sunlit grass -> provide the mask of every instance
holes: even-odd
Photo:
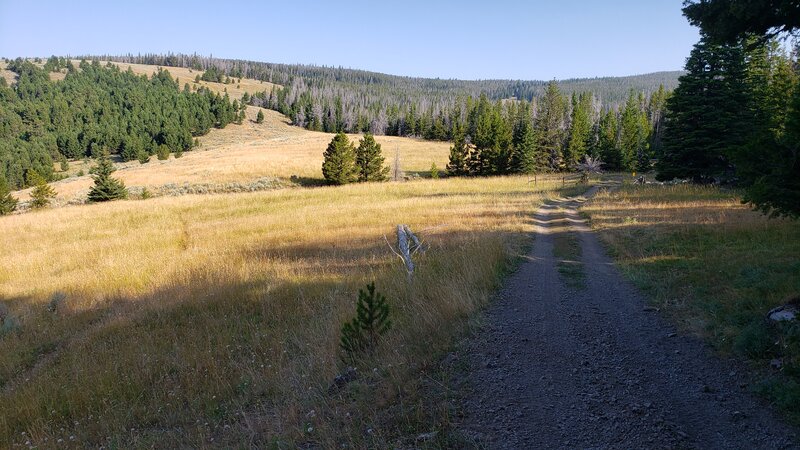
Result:
[[[0,218],[0,299],[19,326],[0,337],[0,448],[25,441],[46,446],[60,439],[105,446],[246,445],[387,445],[399,435],[434,420],[438,410],[422,410],[414,399],[418,388],[417,375],[466,325],[468,316],[486,302],[502,271],[526,243],[533,224],[530,214],[560,183],[540,182],[535,189],[522,177],[452,179],[240,194],[188,196],[62,208]],[[356,291],[372,279],[389,300],[395,325],[379,348],[365,363],[360,380],[331,395],[327,389],[341,366],[338,347],[339,326],[353,314]],[[387,247],[397,223],[409,224],[431,247],[418,259],[418,271],[410,284],[399,260]],[[47,309],[55,292],[67,295],[54,313]]]
[[[756,360],[758,369],[768,371],[771,358],[782,359],[783,388],[772,391],[771,398],[800,420],[800,390],[796,381],[786,383],[787,378],[800,378],[800,344],[797,340],[798,331],[770,329],[765,320],[768,311],[800,293],[800,227],[797,222],[767,218],[742,204],[736,192],[713,187],[680,185],[676,186],[626,186],[615,192],[598,194],[584,209],[628,276],[651,295],[655,302],[686,330],[707,339],[723,352],[733,351]]]

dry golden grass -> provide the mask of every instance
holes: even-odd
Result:
[[[351,185],[340,188],[294,189],[244,194],[189,196],[71,207],[0,218],[0,298],[8,313],[0,343],[0,448],[16,443],[48,446],[58,441],[115,447],[232,446],[388,446],[407,433],[427,431],[438,412],[415,403],[418,373],[465,328],[468,316],[486,302],[505,265],[521,250],[533,225],[529,214],[561,183],[540,183],[535,191],[524,177],[482,178]],[[327,389],[341,367],[338,348],[339,326],[353,314],[356,289],[373,280],[390,301],[394,326],[380,347],[361,365],[362,377],[334,394]],[[409,285],[402,265],[384,241],[398,223],[409,223],[432,247],[420,260],[413,283]],[[47,307],[55,292],[66,296],[51,313]]]
[[[293,176],[299,177],[299,183],[322,181],[321,169],[324,151],[333,134],[310,131],[289,125],[284,115],[264,109],[265,119],[261,124],[254,123],[258,108],[249,106],[246,121],[241,125],[232,124],[221,130],[214,129],[207,135],[200,138],[201,148],[186,153],[180,158],[160,161],[153,157],[149,163],[143,165],[136,161],[119,164],[115,175],[131,187],[146,187],[153,192],[168,184],[206,184],[251,183],[264,178],[274,179],[276,186],[292,185],[288,179]],[[402,170],[412,173],[427,173],[434,162],[441,170],[446,166],[449,153],[449,143],[385,136],[379,136],[375,139],[381,144],[387,165],[393,162],[395,153],[399,152]],[[58,202],[63,204],[73,200],[84,199],[92,184],[90,175],[74,176],[51,184],[58,193]],[[76,160],[69,172],[75,174],[79,168],[88,174],[87,164]],[[24,201],[29,199],[29,189],[15,193],[17,197]],[[351,140],[356,141],[360,136],[350,135]]]

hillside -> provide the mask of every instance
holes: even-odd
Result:
[[[276,110],[290,118],[293,124],[319,131],[371,132],[376,135],[390,135],[420,137],[432,140],[451,140],[453,127],[457,123],[464,125],[478,99],[485,96],[492,103],[514,99],[519,103],[530,103],[534,118],[539,110],[538,103],[546,101],[549,84],[554,83],[569,105],[571,97],[584,94],[589,96],[596,121],[599,114],[610,110],[619,111],[630,99],[631,95],[643,95],[643,108],[651,97],[674,89],[681,72],[664,72],[624,77],[606,77],[557,81],[493,80],[454,80],[405,77],[350,69],[297,65],[287,65],[200,57],[195,55],[93,56],[97,59],[193,68],[235,78],[243,76],[277,83],[283,87],[263,91],[250,99],[250,104]]]
[[[322,183],[322,154],[331,138],[332,134],[309,131],[289,125],[282,114],[264,109],[265,119],[261,124],[254,123],[259,108],[248,107],[246,121],[241,125],[231,124],[220,130],[214,129],[207,135],[200,138],[200,148],[184,153],[181,158],[161,161],[153,157],[147,165],[134,161],[116,164],[118,171],[113,175],[124,181],[135,193],[146,187],[154,195],[175,195],[190,193],[261,190]],[[441,169],[446,166],[450,144],[397,137],[382,136],[375,139],[381,144],[388,164],[399,154],[401,169],[408,175],[428,173],[433,162]],[[79,160],[72,162],[68,178],[51,184],[58,193],[57,203],[82,202],[93,182],[88,172],[93,163]],[[23,201],[29,200],[30,188],[14,193]],[[350,135],[351,140],[356,141],[360,136]]]
[[[305,83],[322,88],[344,88],[366,95],[387,95],[393,99],[392,104],[402,104],[403,100],[412,101],[421,97],[450,98],[461,96],[477,97],[484,92],[492,99],[515,98],[529,100],[542,95],[549,80],[465,80],[413,77],[385,74],[348,68],[293,64],[281,64],[177,54],[161,55],[148,55],[100,56],[85,56],[88,58],[174,67],[181,67],[204,70],[210,67],[216,67],[233,77],[243,77],[267,81],[286,86],[301,78]],[[593,92],[604,101],[616,104],[625,100],[630,90],[648,92],[656,91],[661,84],[668,90],[673,90],[682,71],[672,71],[617,77],[580,78],[557,80],[559,87],[568,94],[575,92]]]
[[[285,117],[279,113],[248,106],[246,119],[241,125],[229,124],[225,129],[212,129],[207,135],[199,137],[200,147],[184,153],[181,158],[162,161],[152,157],[149,163],[141,164],[137,161],[118,162],[116,176],[125,182],[136,196],[145,187],[154,195],[176,195],[190,193],[261,190],[321,183],[322,154],[332,136],[326,133],[313,132],[289,125]],[[449,145],[442,142],[428,142],[416,139],[383,136],[378,138],[388,163],[398,155],[401,169],[408,175],[427,173],[434,162],[440,169],[446,166]],[[93,181],[88,172],[94,163],[86,158],[69,161],[69,168],[63,172],[57,163],[54,167],[55,174],[67,178],[52,183],[58,194],[55,204],[82,203]],[[166,67],[180,85],[189,83],[193,90],[204,88],[219,94],[227,93],[233,98],[271,88],[272,84],[244,78],[230,84],[201,81],[195,84],[197,72],[184,68]],[[123,71],[130,69],[136,74],[151,76],[160,69],[156,66],[136,64],[118,64]],[[14,83],[15,73],[5,70],[6,62],[0,68],[4,77]],[[23,202],[29,199],[30,188],[14,193]],[[254,123],[259,109],[265,113],[265,121],[260,124]],[[62,72],[54,72],[49,75],[55,81],[64,77]],[[351,134],[351,140],[356,141],[360,137]],[[80,61],[73,61],[76,67]]]

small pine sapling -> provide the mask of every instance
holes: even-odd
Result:
[[[356,317],[343,325],[341,332],[340,346],[348,356],[353,357],[357,353],[374,347],[381,335],[388,331],[391,326],[391,322],[389,318],[389,308],[384,295],[375,292],[375,286],[374,282],[367,285],[367,291],[360,289],[358,297]]]
[[[28,180],[28,184],[34,186],[34,187],[31,193],[31,198],[30,207],[33,209],[38,209],[46,207],[50,205],[52,199],[56,197],[56,192],[41,175],[34,171],[30,171],[27,175]]]
[[[430,175],[432,179],[438,179],[439,177],[439,170],[435,163],[436,162],[432,163],[430,170]]]

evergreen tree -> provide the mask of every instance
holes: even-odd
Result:
[[[744,142],[744,135],[750,124],[744,66],[744,53],[741,45],[722,45],[711,43],[704,36],[691,52],[685,67],[687,73],[681,77],[679,85],[668,100],[663,141],[663,156],[657,164],[657,178],[662,181],[677,178],[688,178],[698,182],[707,182],[731,177],[730,157]]]
[[[620,142],[621,164],[623,170],[630,171],[636,170],[645,171],[649,170],[649,162],[650,158],[649,147],[649,126],[646,115],[642,109],[643,97],[641,93],[637,97],[632,90],[621,114],[620,133]]]
[[[351,321],[344,324],[341,330],[340,346],[350,358],[355,357],[355,353],[368,349],[377,345],[380,336],[388,331],[392,325],[389,315],[390,311],[385,296],[375,291],[375,286],[374,282],[367,285],[367,291],[359,290],[356,312],[356,316]]]
[[[265,117],[263,112],[260,108],[259,110],[256,117],[256,123],[260,124],[263,123]]]
[[[664,116],[667,94],[662,83],[657,91],[650,96],[648,107],[648,119],[650,126],[650,150],[655,158],[660,158],[662,154],[662,141]]]
[[[592,121],[591,114],[592,100],[589,93],[583,93],[577,96],[573,93],[572,100],[572,112],[571,116],[569,140],[564,153],[564,166],[567,168],[572,168],[581,161],[582,161],[588,150],[592,128]]]
[[[619,147],[618,132],[618,121],[616,112],[612,110],[608,110],[601,118],[598,128],[598,154],[604,163],[607,170],[616,171],[622,170],[622,155]]]
[[[547,165],[547,155],[542,152],[537,151],[536,137],[533,129],[530,125],[521,129],[521,134],[514,145],[511,163],[511,171],[515,173],[528,174],[537,173],[546,169]]]
[[[544,95],[539,104],[540,108],[535,124],[536,128],[536,134],[539,140],[538,146],[548,157],[548,164],[550,169],[555,170],[562,170],[566,168],[563,152],[563,148],[565,140],[564,125],[566,109],[566,105],[565,100],[555,81],[551,81],[548,85]]]
[[[27,175],[27,181],[29,185],[33,186],[31,197],[30,207],[33,209],[40,209],[49,206],[52,200],[56,195],[56,191],[49,185],[48,185],[46,180],[34,170],[30,170]]]
[[[767,215],[800,217],[800,159],[797,155],[800,148],[800,119],[797,114],[800,107],[800,77],[791,69],[792,61],[781,52],[775,41],[750,45],[747,70],[752,116],[750,131],[746,144],[732,153],[731,159],[735,163],[737,177],[746,190],[742,200],[749,202]]]
[[[11,195],[10,187],[4,176],[0,175],[0,215],[5,215],[9,214],[15,210],[19,201]]]
[[[510,166],[512,172],[516,173],[529,174],[536,173],[546,169],[547,164],[547,155],[537,149],[537,139],[530,118],[530,109],[528,103],[521,103],[514,126],[512,145],[513,149]]]
[[[375,140],[372,134],[367,133],[359,142],[356,152],[356,165],[358,169],[358,181],[384,181],[389,171],[389,167],[384,167],[384,157],[382,156],[381,147]]]
[[[123,182],[122,182],[110,176],[116,170],[107,151],[102,151],[97,160],[97,165],[92,170],[93,174],[94,184],[88,195],[89,202],[101,202],[127,198],[128,192]]]
[[[323,176],[328,183],[341,185],[357,181],[359,172],[356,163],[356,152],[353,145],[344,133],[338,133],[329,144],[324,154],[324,160],[322,168]]]
[[[714,41],[730,44],[747,34],[768,37],[774,36],[781,32],[790,32],[800,29],[800,3],[796,0],[754,0],[742,1],[720,0],[689,0],[684,3],[683,12],[692,25],[700,27],[703,34],[711,37]]]
[[[452,176],[462,176],[470,174],[469,163],[471,153],[465,137],[464,131],[459,123],[455,123],[453,127],[453,145],[450,149],[449,161],[446,169],[448,174]]]

